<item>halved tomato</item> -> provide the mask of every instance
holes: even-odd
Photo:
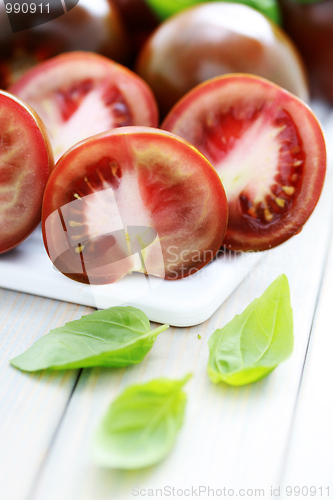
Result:
[[[296,48],[284,32],[262,14],[245,5],[225,2],[210,2],[184,10],[163,23],[148,40],[141,51],[137,64],[137,72],[151,87],[157,99],[163,117],[178,100],[194,87],[206,80],[228,73],[251,73],[268,79],[285,88],[306,101],[308,94],[307,82],[301,58]]]
[[[60,272],[73,279],[84,283],[101,284],[113,282],[134,271],[142,272],[168,279],[178,279],[191,275],[211,261],[221,246],[227,225],[227,204],[224,190],[216,172],[203,155],[181,138],[160,130],[143,127],[128,127],[107,132],[81,142],[63,156],[50,176],[45,193],[42,220],[44,243],[51,260]]]
[[[326,167],[326,153],[324,137],[320,125],[310,108],[300,100],[285,90],[263,79],[249,75],[235,74],[210,80],[191,91],[174,107],[162,125],[163,129],[170,131],[186,139],[198,148],[212,163],[220,176],[227,194],[229,210],[229,222],[224,244],[229,250],[264,250],[276,246],[300,231],[317,204],[323,185]]]
[[[47,134],[42,122],[33,110],[19,99],[4,91],[0,91],[0,254],[15,247],[33,231],[41,220],[41,214],[42,200],[49,173],[53,165],[53,157]]]
[[[44,122],[49,133],[56,161],[71,147],[79,141],[107,130],[117,127],[133,125],[152,126],[157,126],[158,120],[157,106],[153,94],[147,85],[142,79],[126,68],[102,56],[96,54],[81,52],[73,52],[58,56],[40,64],[26,73],[10,90],[30,104],[37,112]]]

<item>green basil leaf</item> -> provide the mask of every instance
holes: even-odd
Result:
[[[137,469],[150,466],[159,462],[171,451],[183,422],[187,397],[182,388],[191,375],[189,375],[182,380],[157,379],[143,384],[134,385],[128,388],[112,403],[100,424],[94,437],[92,451],[94,461],[100,466],[124,469]]]
[[[215,331],[209,340],[210,357],[208,365],[208,374],[213,383],[224,382],[231,385],[238,386],[254,382],[266,376],[280,363],[285,360],[291,355],[293,348],[293,319],[288,281],[285,275],[281,275],[268,287],[261,297],[255,300],[239,315],[222,328]]]
[[[146,1],[157,17],[162,21],[175,14],[187,8],[204,2],[210,1],[212,0],[146,0]],[[281,25],[281,11],[277,0],[224,0],[236,3],[241,3],[253,8],[264,14],[276,23]],[[313,0],[304,0],[308,2]]]
[[[122,367],[141,362],[152,347],[158,334],[167,329],[168,325],[163,325],[151,331],[149,319],[142,311],[132,307],[114,307],[101,311],[97,311],[78,320],[67,323],[62,327],[55,329],[40,339],[25,352],[10,361],[13,366],[24,371],[36,371],[46,369],[71,369],[97,366],[106,367]]]

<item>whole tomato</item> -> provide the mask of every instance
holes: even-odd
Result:
[[[149,39],[143,48],[137,63],[137,72],[152,88],[159,104],[162,116],[166,114],[175,103],[188,91],[205,80],[228,73],[250,73],[267,78],[305,100],[309,97],[306,78],[301,60],[296,48],[287,36],[273,23],[260,13],[251,8],[241,4],[221,2],[213,2],[193,7],[183,11],[162,24]]]
[[[116,7],[110,0],[80,0],[79,4],[73,6],[66,14],[38,26],[13,33],[3,2],[0,2],[0,88],[6,88],[11,84],[27,69],[44,60],[63,52],[79,50],[98,52],[119,62],[126,62],[129,51],[129,41],[121,18]],[[38,8],[34,16],[41,15]],[[68,1],[67,6],[72,5]]]
[[[283,16],[283,23],[286,30],[297,45],[304,59],[309,71],[311,90],[313,94],[327,99],[333,103],[333,80],[332,76],[333,60],[333,0],[327,0],[319,2],[307,3],[300,3],[290,0],[281,0],[281,4]]]
[[[121,15],[129,35],[131,43],[132,55],[135,61],[135,57],[149,36],[159,24],[157,17],[145,0],[113,0],[117,7]]]

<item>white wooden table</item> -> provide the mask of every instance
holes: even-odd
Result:
[[[0,500],[120,500],[133,498],[138,491],[168,487],[184,490],[194,488],[188,498],[199,498],[199,486],[221,489],[222,497],[241,496],[245,498],[271,498],[271,487],[280,487],[280,498],[333,498],[333,326],[333,179],[329,172],[322,198],[313,215],[300,234],[267,254],[265,258],[208,321],[196,327],[186,328],[170,328],[159,336],[153,349],[141,364],[125,369],[88,369],[26,375],[8,365],[8,360],[22,352],[51,329],[93,311],[86,307],[0,289]],[[173,452],[162,464],[142,471],[127,472],[97,468],[91,461],[89,451],[92,433],[112,399],[129,384],[162,376],[173,378],[181,377],[188,372],[195,374],[186,387],[189,399],[185,423]],[[215,329],[222,326],[240,312],[282,272],[289,278],[294,316],[295,347],[291,358],[260,382],[241,388],[214,385],[209,381],[206,371],[208,356],[207,341]],[[316,109],[326,127],[331,165],[333,157],[333,117],[328,115],[323,107],[317,104]],[[285,486],[317,487],[316,495],[287,496]],[[200,498],[212,498],[212,494],[201,489]]]

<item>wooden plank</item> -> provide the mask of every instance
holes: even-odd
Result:
[[[92,309],[85,307],[0,289],[0,453],[0,500],[21,500],[26,499],[36,477],[37,473],[47,454],[54,435],[65,409],[77,378],[78,371],[25,374],[11,367],[8,361],[25,350],[36,340],[53,328],[80,317]]]
[[[291,444],[287,455],[283,478],[284,485],[309,486],[323,487],[323,499],[328,497],[326,487],[332,488],[329,494],[333,495],[333,405],[332,372],[333,336],[332,325],[333,275],[333,240],[332,238],[330,249],[328,264],[325,270],[325,275],[310,342],[308,356],[306,361],[302,386],[294,422],[291,428]],[[318,488],[316,498],[321,498]]]
[[[258,266],[209,321],[197,327],[182,329],[171,329],[161,334],[149,356],[139,366],[118,370],[84,369],[54,445],[42,471],[33,496],[33,500],[72,500],[77,497],[83,500],[129,499],[132,495],[132,487],[159,488],[169,485],[181,488],[201,485],[239,489],[249,487],[266,489],[265,498],[269,498],[269,488],[279,481],[300,384],[307,346],[330,238],[332,213],[331,192],[332,186],[330,182],[316,211],[300,235],[268,253],[263,263]],[[134,382],[148,380],[159,376],[180,377],[189,372],[195,373],[188,385],[189,401],[185,425],[174,450],[162,464],[139,472],[111,471],[94,466],[90,460],[89,451],[91,436],[111,400],[125,387]],[[262,381],[244,388],[232,388],[222,385],[216,386],[210,383],[206,373],[208,354],[207,341],[212,332],[245,308],[251,300],[260,295],[276,276],[284,272],[288,277],[291,288],[295,327],[295,348],[291,359]]]

